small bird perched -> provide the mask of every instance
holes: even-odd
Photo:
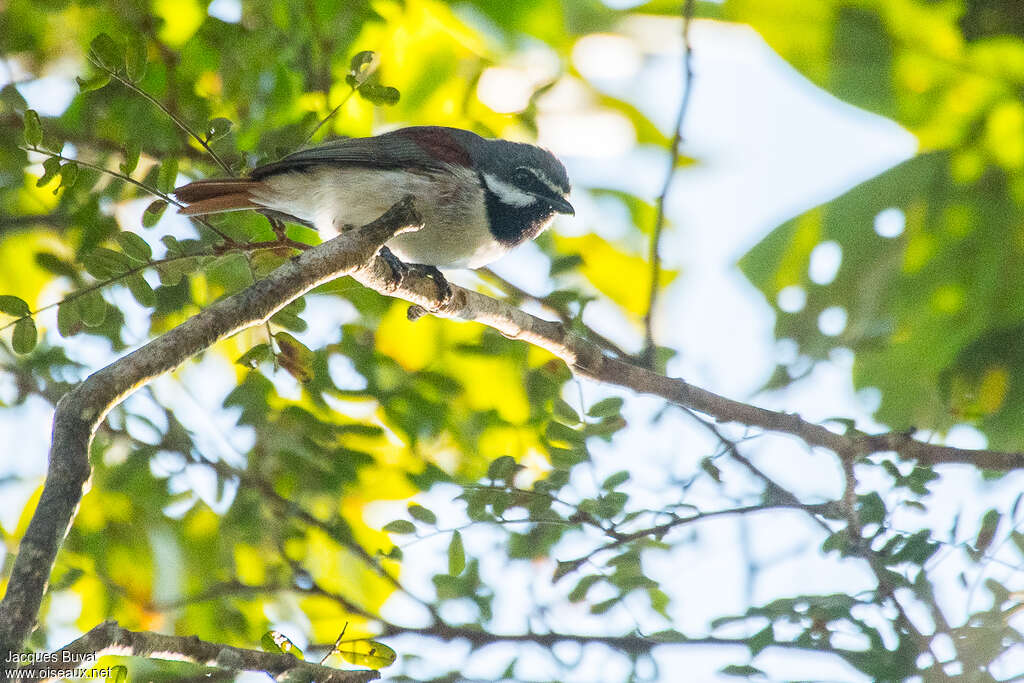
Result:
[[[250,209],[316,228],[327,236],[374,221],[404,195],[411,195],[425,225],[421,230],[396,236],[385,245],[404,263],[433,266],[478,268],[490,263],[524,241],[534,238],[547,227],[556,213],[575,214],[566,197],[571,188],[565,168],[550,152],[532,145],[482,137],[462,129],[428,126],[403,128],[374,137],[336,140],[306,149],[252,170],[248,178],[211,179],[192,182],[175,190],[176,198],[189,205],[178,212],[189,216]]]

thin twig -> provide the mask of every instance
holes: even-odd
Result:
[[[62,161],[69,162],[88,168],[136,186],[146,192],[180,208],[184,208],[185,204],[178,201],[171,196],[132,178],[128,175],[94,164],[77,159],[67,157],[49,150],[34,146],[32,147],[18,147],[23,150],[42,154]],[[236,246],[240,244],[225,233],[214,226],[201,216],[192,216],[191,218],[216,234],[229,245]]]
[[[665,204],[674,178],[683,137],[682,130],[691,97],[693,76],[692,65],[692,49],[689,32],[695,5],[694,0],[686,0],[683,9],[683,92],[670,149],[669,167],[656,204],[656,219],[650,242],[649,258],[651,270],[651,277],[647,308],[644,320],[645,339],[644,348],[641,354],[641,362],[646,367],[653,368],[655,346],[653,336],[654,314],[658,296],[661,271],[660,242],[665,220]]]
[[[198,142],[217,164],[229,175],[234,175],[231,169],[216,153],[211,147],[206,139],[202,138],[166,106],[147,92],[123,77],[115,71],[104,66],[96,60],[89,58],[94,65],[129,89],[142,97],[157,107],[165,114],[184,132]]]
[[[357,87],[352,87],[339,104],[330,111],[317,125],[304,140],[303,146],[309,143],[310,141],[323,125],[324,125],[339,111],[358,89]]]

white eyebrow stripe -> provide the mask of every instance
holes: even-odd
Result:
[[[538,169],[526,169],[530,172],[542,183],[548,187],[554,194],[559,195],[564,194],[564,191],[548,178],[544,172]]]
[[[488,187],[502,202],[511,206],[520,207],[524,207],[539,201],[535,196],[521,190],[516,186],[506,182],[489,173],[482,173],[485,182]]]

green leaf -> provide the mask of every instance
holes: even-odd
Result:
[[[0,295],[0,313],[4,313],[11,316],[17,317],[21,317],[29,315],[31,310],[28,304],[21,298],[11,295]]]
[[[138,34],[130,37],[127,43],[125,53],[125,71],[129,80],[133,82],[137,82],[141,80],[145,74],[147,65],[147,46],[146,39]]]
[[[353,56],[350,61],[349,75],[351,76],[350,86],[357,87],[366,82],[376,71],[379,66],[380,60],[378,54],[372,51],[362,51]]]
[[[197,260],[193,257],[178,257],[173,260],[158,264],[156,267],[162,285],[169,286],[174,286],[179,284],[184,275],[193,271],[197,265]]]
[[[128,679],[128,668],[124,665],[116,665],[111,668],[108,677],[108,681],[111,683],[127,683]]]
[[[124,48],[105,33],[99,33],[90,44],[90,48],[88,54],[89,58],[100,66],[113,71],[119,71],[124,65]]]
[[[80,92],[84,93],[100,89],[106,86],[110,82],[111,78],[109,74],[101,72],[91,77],[84,79],[80,77],[76,77],[76,82],[79,88]]]
[[[34,322],[31,317],[25,317],[18,320],[14,327],[12,338],[12,345],[15,352],[19,354],[26,354],[32,351],[36,345],[37,341],[37,330]]]
[[[568,596],[569,601],[575,603],[582,602],[585,598],[591,587],[603,578],[598,575],[587,575],[582,578],[570,592]]]
[[[30,147],[37,147],[42,142],[43,134],[40,119],[36,111],[29,109],[24,113],[24,137],[26,144]]]
[[[149,204],[142,215],[141,223],[144,228],[153,228],[159,221],[166,209],[168,204],[166,201],[162,200],[156,200]]]
[[[730,676],[742,677],[763,676],[765,675],[763,671],[750,665],[729,665],[720,670],[720,673]]]
[[[251,348],[236,360],[236,364],[251,368],[256,368],[260,363],[272,360],[274,356],[270,345],[266,343],[261,343]]]
[[[148,242],[137,234],[129,231],[123,231],[114,236],[122,250],[127,256],[137,261],[144,263],[148,263],[152,257],[152,250]]]
[[[156,294],[152,287],[148,282],[141,271],[127,276],[123,281],[139,304],[146,307],[155,307],[157,303]]]
[[[98,279],[103,280],[119,276],[131,270],[133,264],[124,254],[102,247],[96,247],[83,258],[83,264],[88,273]]]
[[[271,322],[284,328],[296,332],[304,332],[308,327],[307,323],[299,316],[286,310],[281,310],[271,317]]]
[[[37,252],[35,255],[35,261],[40,267],[55,275],[66,277],[73,279],[78,278],[78,271],[74,266],[52,253],[48,252]]]
[[[602,489],[610,491],[630,479],[630,472],[623,470],[611,475],[605,479],[601,486]]]
[[[283,651],[281,649],[277,644],[273,636],[274,631],[269,631],[264,633],[260,641],[262,649],[266,652],[275,653],[279,653]]]
[[[465,569],[466,563],[465,551],[460,531],[457,530],[453,532],[451,541],[448,548],[448,574],[452,576],[458,576]]]
[[[388,86],[383,86],[373,83],[366,83],[359,87],[358,92],[361,97],[374,104],[379,105],[394,106],[400,99],[400,93],[396,88]]]
[[[376,670],[393,664],[398,656],[392,648],[377,641],[366,639],[360,639],[341,643],[336,646],[333,652],[338,654],[346,661],[351,664]]]
[[[552,413],[561,421],[570,425],[578,425],[581,421],[579,415],[566,401],[559,397],[555,397],[552,401]]]
[[[206,138],[208,143],[214,141],[222,137],[228,133],[232,127],[232,121],[226,118],[218,117],[211,120],[207,125]]]
[[[705,457],[700,462],[701,469],[711,477],[717,484],[722,482],[720,469],[713,461],[710,457]]]
[[[747,644],[751,652],[751,656],[755,656],[775,642],[773,626],[770,624],[763,629],[748,639]]]
[[[988,549],[994,539],[997,528],[1001,518],[1000,512],[994,509],[989,509],[983,517],[982,523],[975,542],[975,549],[979,552],[983,553]]]
[[[408,506],[408,512],[414,519],[431,525],[436,524],[437,520],[435,513],[428,509],[418,504],[413,503]]]
[[[558,447],[567,448],[574,448],[582,445],[584,438],[580,432],[558,422],[550,422],[545,429],[545,437],[549,443]]]
[[[515,471],[516,467],[516,461],[512,456],[504,455],[495,459],[489,464],[487,472],[487,478],[494,480],[505,480],[509,475]]]
[[[124,153],[125,160],[120,165],[121,172],[125,175],[130,175],[137,168],[141,153],[141,147],[137,141],[130,141],[125,148]]]
[[[43,163],[44,174],[36,181],[36,187],[43,187],[52,181],[61,171],[61,165],[60,160],[54,157],[48,157]]]
[[[602,418],[616,416],[620,414],[624,401],[621,397],[610,397],[602,400],[596,403],[589,409],[587,413],[589,417]]]
[[[76,183],[79,173],[79,168],[77,164],[73,162],[68,162],[63,165],[60,170],[61,180],[60,184],[57,189],[64,188],[70,189]],[[57,190],[54,190],[55,195]]]
[[[304,654],[289,638],[277,630],[272,630],[265,633],[261,639],[261,645],[265,651],[270,652],[291,654],[300,660],[304,660]]]
[[[253,275],[246,256],[238,252],[228,252],[215,259],[204,269],[211,281],[223,286],[227,293],[232,293],[250,285],[253,281]]]
[[[391,533],[406,534],[415,533],[415,526],[411,521],[398,519],[388,523],[383,527],[383,531]]]
[[[156,185],[158,190],[164,193],[170,193],[175,188],[176,180],[178,173],[178,161],[176,157],[172,157],[165,160],[159,168]]]
[[[273,336],[280,350],[278,361],[282,367],[300,382],[304,383],[313,379],[315,373],[313,367],[315,360],[315,355],[308,347],[291,335],[285,332],[279,332]]]
[[[69,299],[59,304],[57,312],[57,324],[59,333],[63,337],[70,337],[81,331],[83,324],[79,311],[77,303],[77,299]]]
[[[98,288],[87,291],[77,298],[78,309],[82,320],[87,327],[97,327],[103,323],[106,317],[107,311],[107,304]]]

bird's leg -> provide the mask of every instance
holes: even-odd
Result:
[[[382,246],[379,252],[381,259],[388,265],[392,272],[392,282],[395,289],[400,287],[406,275],[409,271],[410,267],[395,256],[387,246]]]

